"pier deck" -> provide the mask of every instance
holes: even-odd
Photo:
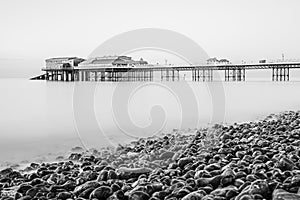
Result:
[[[46,80],[59,81],[154,81],[154,73],[159,73],[160,79],[163,81],[176,81],[180,80],[180,72],[187,72],[191,74],[191,81],[213,81],[213,77],[214,71],[225,71],[224,81],[246,81],[246,71],[251,70],[269,69],[272,73],[272,81],[290,81],[290,69],[300,69],[300,62],[283,62],[279,63],[253,63],[247,64],[205,65],[151,65],[140,67],[101,67],[81,68],[77,67],[57,69],[48,69],[46,68],[42,69],[46,74],[42,77]]]

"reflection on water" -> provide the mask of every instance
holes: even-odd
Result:
[[[214,117],[216,107],[215,102],[224,103],[225,109],[213,123],[220,122],[228,123],[255,120],[271,113],[287,110],[298,110],[300,106],[300,97],[299,92],[300,82],[289,82],[285,83],[265,82],[222,83],[224,98],[217,101],[212,101],[212,88],[221,82],[214,83],[192,82],[188,83],[198,107],[194,108],[197,112],[197,124],[195,124],[195,112],[191,110],[196,106],[192,103],[183,108],[182,104],[190,101],[182,97],[178,98],[171,90],[178,89],[184,89],[182,82],[171,82],[166,85],[171,89],[162,86],[167,84],[148,84],[132,92],[130,98],[123,99],[121,98],[114,102],[116,88],[122,91],[131,90],[142,83],[100,83],[86,82],[70,83],[35,81],[30,81],[22,79],[0,79],[0,90],[1,94],[0,107],[0,158],[2,163],[7,161],[32,159],[37,156],[51,156],[52,153],[63,152],[74,146],[85,144],[88,148],[94,146],[98,147],[130,141],[134,137],[148,136],[156,129],[168,132],[175,128],[194,128],[208,125]],[[73,104],[74,86],[82,89],[95,88],[92,95],[94,104],[91,108],[94,113],[84,112],[85,108],[81,108],[87,123],[80,124],[80,129],[78,135],[78,120],[74,119]],[[128,117],[133,124],[127,125],[122,123],[122,118],[117,116],[124,114],[115,109],[117,104],[122,104],[125,100]],[[150,132],[142,127],[147,127],[155,122],[159,123],[154,124]],[[191,112],[183,114],[187,110]],[[85,95],[80,98],[85,99]]]

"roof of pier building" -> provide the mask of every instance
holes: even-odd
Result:
[[[59,61],[74,60],[83,60],[81,61],[85,60],[83,58],[73,57],[56,57],[52,58],[49,58],[44,61],[48,62],[55,61]]]
[[[227,63],[230,61],[226,59],[220,59],[219,62],[222,63],[226,62]]]
[[[79,66],[82,67],[101,67],[106,66],[104,67],[118,66],[137,65],[142,65],[149,64],[141,58],[139,61],[132,60],[132,58],[127,56],[104,56],[102,57],[96,57],[88,59],[80,64]]]
[[[85,60],[86,59],[75,57],[57,57],[53,58],[50,58],[45,60],[46,64],[46,68],[51,69],[60,69],[66,67],[70,67],[79,66],[77,65]]]
[[[53,57],[55,58],[50,58],[46,59],[46,63],[47,61],[60,60],[69,60],[78,58],[76,57]]]
[[[216,64],[229,63],[230,61],[226,59],[218,59],[215,57],[207,59],[207,63],[210,64]]]
[[[215,57],[213,58],[211,58],[207,59],[207,62],[218,62],[219,60]]]

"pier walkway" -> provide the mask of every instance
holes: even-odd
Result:
[[[300,62],[281,62],[279,63],[262,63],[248,64],[204,65],[148,65],[141,67],[97,67],[97,66],[88,68],[84,67],[79,67],[55,69],[49,69],[45,68],[41,69],[46,73],[37,79],[57,81],[154,81],[154,77],[158,77],[162,81],[177,81],[182,78],[181,73],[188,73],[192,81],[213,81],[214,73],[216,71],[224,71],[224,81],[246,81],[246,72],[249,70],[271,70],[272,74],[271,81],[290,81],[290,70],[296,69],[300,69]]]

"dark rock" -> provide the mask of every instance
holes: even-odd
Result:
[[[204,195],[195,191],[196,192],[193,192],[183,197],[182,200],[201,200],[204,196]]]
[[[85,190],[80,193],[79,196],[80,197],[87,199],[88,199],[90,195],[94,190],[94,188],[89,188]]]
[[[198,172],[197,170],[194,176],[195,179],[202,178],[210,178],[213,176],[210,174],[211,173],[205,170],[199,170]]]
[[[164,199],[168,194],[168,192],[164,191],[160,191],[158,192],[154,192],[152,195],[152,197],[155,197],[159,199]]]
[[[221,168],[219,164],[215,163],[211,163],[213,164],[207,165],[208,166],[204,167],[204,170],[211,171],[215,170],[219,170]]]
[[[253,182],[252,182],[249,189],[249,194],[253,195],[255,194],[259,194],[266,198],[267,198],[269,193],[270,193],[268,184],[267,183],[265,180],[257,180]]]
[[[28,190],[27,190],[26,194],[27,196],[31,196],[32,198],[35,197],[35,196],[38,192],[39,190],[36,188],[32,188]]]
[[[300,195],[298,194],[290,193],[282,189],[276,189],[275,191],[274,189],[273,196],[273,200],[300,200]]]
[[[210,193],[211,195],[216,196],[221,196],[226,197],[227,192],[231,191],[236,194],[238,193],[238,188],[234,186],[227,186],[229,187],[219,188],[218,188]]]
[[[90,199],[97,198],[95,199],[101,200],[105,200],[110,196],[114,193],[113,192],[111,188],[107,186],[101,186],[97,188],[90,194]]]
[[[56,197],[56,194],[52,192],[50,192],[46,195],[47,199],[51,199]]]
[[[96,181],[89,181],[81,185],[76,187],[74,190],[74,194],[77,195],[86,190],[90,188],[93,188],[94,189],[100,186],[100,183]]]
[[[12,168],[7,168],[0,171],[0,176],[5,176],[14,171],[13,170]]]
[[[149,174],[152,170],[149,168],[130,168],[122,167],[118,169],[119,177],[120,179],[124,179],[137,178],[141,175],[144,174]]]
[[[23,196],[21,195],[23,194],[16,192],[14,196],[16,200],[17,199],[19,199]]]
[[[221,181],[223,178],[223,176],[221,175],[216,176],[209,179],[211,179],[209,183],[214,187],[212,188],[218,188],[221,183]]]
[[[107,181],[108,175],[108,171],[106,170],[102,170],[99,175],[97,181]]]
[[[82,154],[78,153],[73,153],[69,156],[69,160],[79,160],[81,158]]]
[[[297,176],[293,176],[291,180],[291,184],[290,187],[295,187],[300,186],[300,175],[295,175]]]
[[[113,170],[109,170],[108,172],[107,179],[117,179],[118,177],[117,173]]]
[[[235,178],[238,178],[236,179],[241,178],[248,176],[246,175],[248,174],[244,172],[244,171],[239,171],[235,174]]]
[[[65,200],[72,197],[72,194],[68,192],[60,192],[57,196],[58,199]]]
[[[200,178],[195,180],[197,186],[200,187],[204,187],[210,184],[211,178]]]
[[[281,158],[278,163],[278,168],[282,170],[283,171],[289,170],[293,170],[293,169],[295,165],[290,159],[286,158]]]
[[[22,193],[20,194],[25,194],[28,190],[32,188],[32,186],[24,183],[25,184],[21,184],[17,190],[17,192]]]
[[[117,184],[115,183],[111,185],[111,187],[113,191],[114,192],[115,192],[121,189],[121,187]]]
[[[135,191],[133,192],[129,195],[129,196],[128,200],[149,200],[150,198],[150,196],[146,193],[142,191]]]
[[[179,159],[177,163],[180,168],[184,168],[187,164],[192,162],[193,161],[190,157],[187,157]]]

